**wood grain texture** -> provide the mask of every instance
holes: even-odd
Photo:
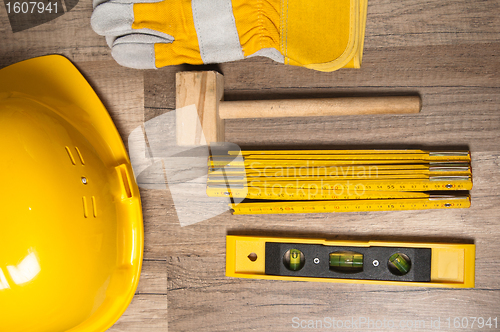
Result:
[[[382,96],[380,97],[348,97],[326,98],[292,99],[258,100],[232,101],[221,102],[219,108],[219,112],[222,119],[274,118],[311,117],[335,116],[377,114],[404,114],[419,113],[421,106],[421,102],[419,96]]]
[[[366,317],[372,319],[424,319],[428,331],[430,319],[466,316],[499,317],[500,283],[498,262],[500,223],[499,188],[500,184],[500,19],[499,0],[370,0],[362,69],[321,73],[302,68],[281,65],[262,57],[213,66],[173,66],[155,71],[138,71],[120,67],[112,59],[104,39],[90,29],[91,1],[82,1],[70,12],[49,23],[22,32],[12,33],[5,10],[0,9],[0,67],[37,56],[55,53],[65,55],[76,64],[101,97],[125,142],[130,132],[142,123],[175,108],[175,73],[184,70],[217,70],[224,74],[226,100],[244,100],[406,95],[420,94],[422,101],[422,113],[415,115],[346,116],[325,118],[226,120],[226,140],[248,147],[256,146],[305,148],[324,147],[375,148],[450,147],[471,148],[474,184],[471,209],[304,215],[233,216],[227,212],[190,227],[179,227],[172,198],[168,190],[141,189],[145,231],[145,260],[137,293],[128,309],[110,331],[225,331],[230,330],[291,331],[293,316],[310,321],[332,316],[338,319]],[[274,236],[308,236],[334,239],[432,241],[474,241],[476,248],[476,289],[456,290],[232,279],[224,277],[225,259],[225,237],[227,233]]]
[[[152,331],[167,331],[168,327],[166,294],[150,294],[144,295],[140,294],[136,294],[127,310],[122,316],[108,331],[119,332],[126,332],[131,331],[135,332]]]
[[[499,6],[495,1],[382,1],[370,1],[363,64],[360,70],[341,70],[331,73],[320,73],[301,68],[283,66],[266,59],[258,58],[207,67],[224,73],[224,100],[244,100],[406,95],[420,94],[423,103],[421,113],[412,115],[375,115],[315,118],[251,119],[225,120],[226,140],[246,147],[339,148],[433,148],[471,149],[474,184],[471,209],[440,211],[413,211],[302,215],[233,216],[228,212],[196,225],[181,227],[176,224],[175,208],[168,191],[148,191],[152,206],[161,216],[155,223],[167,232],[163,237],[156,235],[157,243],[150,242],[147,252],[152,258],[167,254],[168,274],[168,317],[170,331],[189,331],[201,329],[211,331],[240,330],[273,331],[291,331],[293,317],[311,321],[331,317],[344,320],[363,316],[372,319],[422,320],[426,322],[425,330],[430,330],[430,320],[441,317],[442,325],[447,317],[478,316],[498,316],[500,312],[496,304],[500,297],[499,268],[495,264],[500,229],[499,217],[500,153],[500,77]],[[434,290],[414,288],[229,279],[224,277],[225,259],[225,236],[227,234],[324,237],[334,239],[474,242],[476,246],[476,288],[469,290]],[[191,69],[186,65],[145,73],[145,121],[175,108],[173,77],[176,71]],[[158,212],[158,204],[167,209]]]
[[[191,71],[177,73],[176,78],[176,137],[177,145],[182,146],[188,146],[205,145],[215,142],[220,142],[224,141],[224,122],[219,116],[219,105],[220,101],[223,96],[223,75],[214,71],[205,71],[203,72]]]
[[[130,133],[142,123],[144,109],[143,72],[123,67],[111,60],[107,61],[92,61],[76,62],[75,64],[92,86],[108,111],[126,146],[127,146]]]
[[[108,331],[120,332],[133,331],[167,331],[168,326],[167,315],[167,262],[164,260],[152,260],[144,259],[139,285],[134,298],[124,314]]]

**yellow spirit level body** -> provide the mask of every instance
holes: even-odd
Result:
[[[473,288],[475,276],[475,244],[417,243],[406,242],[360,241],[332,241],[321,239],[284,238],[270,237],[234,236],[226,236],[226,276],[231,277],[275,280],[308,281],[366,284],[395,285],[450,288]],[[266,275],[266,243],[302,245],[311,244],[331,247],[331,251],[341,247],[359,248],[359,250],[370,248],[385,247],[417,249],[424,248],[431,250],[430,261],[430,282],[413,282],[393,280],[373,280],[319,277],[309,277],[293,276],[294,272],[290,272],[291,275]],[[311,261],[312,257],[305,257],[306,264]],[[380,262],[381,268],[386,262]],[[372,264],[372,262],[365,262],[365,264]]]

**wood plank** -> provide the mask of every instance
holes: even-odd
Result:
[[[167,264],[166,260],[152,260],[144,259],[139,284],[135,295],[131,303],[125,312],[109,331],[167,331],[168,324],[167,315]]]
[[[144,255],[145,259],[155,259],[160,260],[165,259],[168,253],[167,249],[171,249],[168,239],[172,227],[180,227],[175,212],[173,202],[167,189],[163,190],[140,189],[143,212],[145,240]]]
[[[163,294],[157,294],[153,295],[149,294],[147,295],[136,295],[133,299],[130,305],[121,317],[108,331],[117,332],[127,332],[131,331],[136,332],[164,332],[168,331],[167,309],[167,295]]]
[[[450,45],[497,42],[500,29],[500,23],[498,19],[500,11],[497,1],[471,1],[467,0],[451,1],[427,0],[418,1],[404,0],[395,2],[390,0],[379,0],[377,1],[369,1],[366,34],[365,47],[369,48],[374,47],[422,46],[433,45]]]
[[[144,79],[143,72],[123,67],[111,60],[105,61],[90,61],[76,62],[75,64],[92,86],[108,111],[124,142],[126,147],[128,146],[128,138],[131,132],[143,123],[144,106]]]
[[[229,326],[234,330],[244,330],[250,328],[258,330],[290,331],[293,317],[307,320],[328,317],[344,320],[353,318],[368,317],[373,320],[381,319],[410,320],[426,320],[428,325],[430,319],[471,316],[495,317],[498,315],[497,302],[500,298],[498,281],[484,283],[481,275],[486,264],[479,260],[477,269],[479,276],[476,289],[453,290],[410,287],[341,284],[271,281],[225,278],[222,270],[216,267],[224,265],[224,255],[214,255],[209,258],[192,256],[174,257],[169,258],[169,284],[168,301],[169,328],[173,330],[183,329],[192,330],[223,330]]]
[[[226,140],[244,147],[257,146],[276,147],[291,146],[305,146],[317,148],[325,147],[378,148],[407,148],[427,146],[431,149],[469,149],[474,152],[485,151],[497,151],[500,131],[500,117],[497,111],[471,112],[466,110],[454,112],[407,115],[352,116],[338,117],[312,118],[270,120],[262,119],[226,120]],[[316,133],[312,136],[307,134],[312,132]]]
[[[136,295],[144,295],[167,294],[167,265],[166,260],[152,260],[144,259],[139,284],[136,291]]]

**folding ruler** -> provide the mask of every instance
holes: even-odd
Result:
[[[280,150],[276,151],[230,151],[225,155],[212,155],[209,160],[209,171],[207,183],[207,195],[213,197],[225,197],[246,199],[238,204],[230,204],[233,214],[239,214],[311,213],[332,212],[378,211],[403,210],[466,208],[470,207],[470,197],[467,191],[472,189],[472,175],[469,152],[432,152],[420,150]]]

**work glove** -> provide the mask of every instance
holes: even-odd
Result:
[[[315,0],[167,0],[160,1],[147,0],[94,0],[94,11],[91,18],[92,28],[99,34],[105,36],[117,62],[128,67],[143,69],[158,68],[169,65],[219,63],[238,60],[254,56],[266,56],[278,62],[307,67],[319,70],[330,71],[343,67],[359,67],[362,53],[367,0],[337,0],[333,1]]]

